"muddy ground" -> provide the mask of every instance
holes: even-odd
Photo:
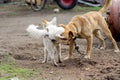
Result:
[[[111,42],[107,39],[105,41],[107,46],[105,50],[101,50],[96,47],[99,45],[99,42],[95,37],[92,52],[91,59],[89,60],[83,58],[84,55],[77,52],[74,52],[73,56],[71,60],[65,60],[63,59],[67,56],[68,50],[68,46],[66,45],[62,45],[62,63],[58,64],[61,66],[57,67],[54,67],[49,60],[48,63],[44,64],[41,63],[43,59],[43,46],[42,39],[37,40],[30,37],[26,31],[25,29],[27,28],[29,24],[37,24],[41,23],[41,19],[44,18],[48,20],[50,20],[54,17],[56,16],[57,18],[57,23],[63,23],[67,24],[69,21],[74,15],[81,14],[85,13],[86,12],[75,11],[77,10],[64,11],[62,10],[58,13],[54,13],[52,8],[47,8],[43,10],[40,12],[33,12],[30,8],[26,6],[12,5],[4,5],[0,6],[0,55],[1,59],[3,59],[2,57],[9,54],[14,60],[19,67],[32,69],[37,72],[39,73],[30,79],[31,80],[120,80],[120,53],[115,53],[113,50],[113,46]],[[79,45],[81,53],[84,53],[87,45],[86,40],[82,39],[77,39],[77,44]],[[118,43],[119,48],[120,47],[120,43]]]

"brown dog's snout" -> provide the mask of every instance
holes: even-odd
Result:
[[[69,40],[66,38],[61,38],[61,40]]]

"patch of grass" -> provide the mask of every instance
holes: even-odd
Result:
[[[73,9],[76,11],[97,11],[101,9],[101,7],[88,7],[82,6],[84,7],[80,6],[77,6]]]
[[[29,69],[19,68],[14,65],[16,64],[1,64],[0,67],[0,80],[9,80],[11,78],[16,76],[17,77],[21,80],[27,80],[36,74],[33,70]]]

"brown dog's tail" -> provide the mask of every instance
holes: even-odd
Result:
[[[106,0],[104,5],[99,11],[99,13],[103,14],[108,8],[109,7],[112,0]]]

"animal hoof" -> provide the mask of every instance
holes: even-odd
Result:
[[[83,58],[88,59],[90,59],[90,57],[91,56],[87,55]]]

